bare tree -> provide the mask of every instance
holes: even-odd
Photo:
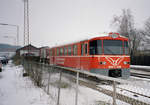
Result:
[[[150,37],[150,17],[146,20],[145,25],[145,29],[148,36]]]
[[[137,52],[137,49],[140,44],[142,37],[143,34],[141,34],[141,31],[136,29],[134,25],[134,19],[130,9],[123,9],[122,11],[122,15],[118,16],[114,16],[112,23],[113,27],[114,25],[117,26],[117,30],[121,35],[126,37],[129,38],[130,54],[133,55]]]
[[[144,27],[144,31],[142,33],[145,37],[144,38],[144,42],[148,44],[150,44],[150,16],[145,22]]]

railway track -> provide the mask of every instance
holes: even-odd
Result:
[[[99,93],[103,93],[105,94],[112,97],[113,99],[113,91],[111,90],[106,89],[102,87],[98,86],[98,84],[103,85],[106,83],[106,84],[108,85],[112,85],[112,81],[111,83],[110,80],[100,81],[102,80],[98,81],[100,80],[96,81],[94,79],[94,81],[90,79],[90,80],[84,77],[81,77],[79,80],[79,84],[90,88],[94,90],[101,92]],[[150,103],[147,103],[131,97],[124,95],[121,93],[117,93],[116,91],[116,99],[117,99],[130,104],[133,105],[150,105]],[[138,93],[131,91],[126,89],[120,88],[121,90],[130,92],[131,93],[136,96],[141,96],[146,98],[150,98],[150,96],[148,96]],[[76,77],[74,77],[74,82],[76,81]],[[116,89],[118,88],[120,87],[116,87]],[[85,79],[80,79],[83,78]],[[107,83],[105,82],[109,82]],[[92,82],[89,82],[90,81]]]
[[[131,76],[142,78],[145,78],[150,79],[150,70],[148,69],[146,69],[142,68],[144,69],[138,68],[133,68],[135,69],[131,68]]]
[[[149,74],[145,74],[135,73],[131,73],[131,76],[133,76],[137,77],[150,79],[150,75]]]
[[[113,91],[106,89],[102,87],[98,86],[98,83],[94,81],[88,80],[88,81],[81,78],[79,80],[79,84],[87,87],[97,91],[99,92],[107,95],[113,97]],[[133,98],[127,96],[120,93],[116,93],[116,98],[121,101],[128,103],[132,105],[150,105],[150,104],[143,102]],[[130,92],[131,93],[132,93],[137,96],[142,96],[148,98],[150,98],[150,96],[148,96],[134,92],[133,92],[129,90],[118,87],[117,88],[119,89]],[[74,82],[76,82],[76,78],[74,76],[73,81]],[[111,85],[110,83],[109,85]]]
[[[148,66],[141,66],[137,67],[139,66],[135,67],[131,65],[130,68],[131,69],[137,70],[140,71],[150,72],[150,67]]]
[[[101,82],[108,82],[108,84],[106,84],[111,86],[112,84],[112,82],[105,80],[107,81],[93,81],[90,79],[91,80],[86,80],[88,79],[84,77],[79,79],[79,84],[87,87],[97,91],[101,93],[105,94],[112,97],[113,99],[113,95],[114,95],[112,90],[109,90],[104,87],[100,87],[100,85],[106,85]],[[130,97],[126,95],[125,95],[122,93],[117,93],[116,91],[116,99],[117,99],[124,102],[128,103],[132,105],[150,105],[150,103],[148,103],[138,100],[138,97],[137,99],[132,97]],[[141,96],[146,98],[150,98],[150,96],[148,96],[138,93],[125,89],[117,87],[115,88],[118,89],[129,92],[136,96]],[[76,82],[76,78],[75,76],[76,76],[76,73],[72,71],[71,70],[68,72],[73,72],[73,74],[75,74],[75,75],[71,75],[70,74],[71,78],[72,76],[73,82]],[[66,71],[68,71],[64,69],[66,68],[58,68],[61,69]],[[72,73],[68,73],[71,74],[72,74]],[[65,71],[64,73],[66,73]],[[90,81],[92,82],[89,82]]]
[[[125,89],[118,87],[116,88],[123,90],[124,90],[128,92],[130,92],[134,94],[139,95],[145,97],[150,98],[150,96],[145,95],[138,93]]]
[[[116,98],[127,103],[128,103],[132,105],[150,105],[150,104],[140,101],[130,97],[124,95],[119,93],[116,93]],[[105,89],[94,84],[91,84],[90,82],[90,84],[84,81],[80,80],[79,83],[80,85],[84,85],[85,86],[93,89],[100,92],[112,97],[113,97],[113,92],[109,90]],[[133,93],[135,94],[135,92],[131,92]],[[150,96],[145,96],[148,97]],[[122,89],[124,90],[126,89]],[[138,95],[140,95],[139,93]],[[127,91],[129,90],[126,90]],[[132,91],[129,91],[130,92]]]

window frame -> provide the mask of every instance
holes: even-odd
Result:
[[[53,49],[51,49],[50,52],[50,56],[53,56]]]
[[[75,43],[75,45],[73,45],[73,55],[77,55],[78,53],[78,47]]]
[[[56,48],[56,55],[59,56],[60,52],[59,53],[59,48]]]
[[[129,42],[125,40],[124,39],[123,44],[124,54],[127,55],[129,55]],[[125,41],[127,44],[126,45],[128,46],[125,46]],[[127,52],[126,54],[126,50],[127,48]]]
[[[62,56],[63,54],[63,48],[61,46],[60,50],[60,54],[58,55]]]
[[[72,55],[72,48],[70,44],[68,47],[68,55]]]
[[[85,55],[84,54],[84,43],[81,43],[81,56]]]
[[[64,56],[68,55],[68,49],[65,45],[64,50]]]
[[[92,55],[100,55],[104,54],[103,51],[104,53],[103,48],[103,40],[92,40],[93,41],[89,41],[89,54]],[[92,51],[91,47],[94,46],[90,44],[92,44],[95,43],[96,47],[92,47],[94,48],[94,53],[90,52]],[[101,51],[98,51],[98,47],[101,46]],[[98,46],[98,41],[100,41],[100,44],[102,44]],[[95,41],[95,42],[94,43],[94,41]],[[99,53],[98,54],[98,52],[99,52]]]
[[[87,55],[88,53],[88,43],[85,43],[84,46],[84,54]]]

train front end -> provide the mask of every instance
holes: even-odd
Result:
[[[128,78],[130,75],[130,59],[128,45],[128,39],[119,35],[118,33],[111,33],[107,36],[90,39],[89,42],[89,53],[91,56],[90,62],[91,62],[90,68],[90,72],[104,75],[112,77]]]

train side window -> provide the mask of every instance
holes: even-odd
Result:
[[[54,55],[57,56],[57,48],[55,48],[54,51]]]
[[[85,48],[84,49],[86,55],[87,53],[87,44],[85,44]]]
[[[81,44],[81,55],[83,55],[84,51],[84,44]]]
[[[59,54],[59,48],[57,48],[57,57]]]
[[[64,47],[64,55],[67,55],[67,47]]]
[[[53,53],[51,49],[50,52],[50,56],[54,55],[51,53]]]
[[[52,49],[52,56],[55,56],[55,49]]]
[[[68,48],[66,46],[65,50],[66,48],[65,52],[67,56],[68,54]]]
[[[64,52],[64,56],[65,54],[65,47],[63,48]]]
[[[77,55],[77,45],[74,45],[73,48],[73,55]]]
[[[60,55],[63,55],[63,48],[60,48]]]
[[[68,46],[68,55],[71,55],[71,46]]]

